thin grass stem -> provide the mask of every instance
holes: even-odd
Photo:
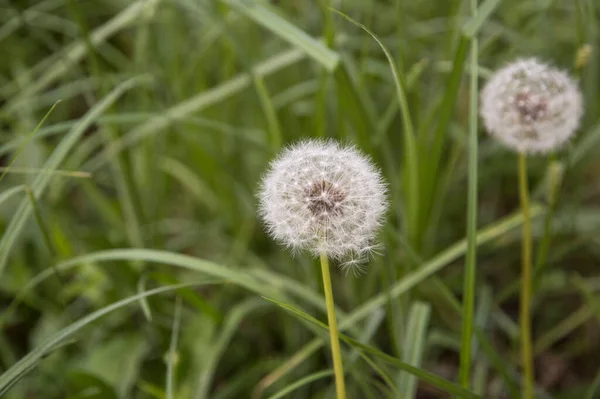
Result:
[[[329,264],[327,254],[321,253],[320,258],[323,280],[324,293],[325,295],[328,320],[331,344],[332,357],[334,365],[334,369],[337,399],[346,399],[345,388],[344,375],[338,330],[335,313],[335,308],[333,296],[332,287],[329,269]]]
[[[563,172],[559,170],[554,166],[556,161],[554,155],[549,157],[548,176],[549,178],[547,192],[548,211],[544,220],[544,232],[536,253],[533,271],[533,289],[534,293],[538,289],[542,274],[547,264],[548,253],[551,245],[553,221],[556,211],[559,193],[563,178]]]
[[[21,152],[23,151],[27,144],[35,134],[45,122],[46,120],[53,111],[60,101],[61,100],[57,100],[52,106],[35,128],[28,134],[23,142],[19,147],[8,164],[3,170],[2,174],[0,174],[0,182],[3,179],[10,169],[12,165],[18,157]]]
[[[181,312],[182,304],[181,297],[177,295],[173,320],[171,337],[168,355],[166,383],[166,399],[171,399],[175,398],[175,371],[178,363],[177,358],[178,356],[177,351],[179,334],[181,322]]]
[[[32,205],[34,217],[37,223],[43,238],[44,243],[52,256],[54,258],[51,263],[53,272],[56,277],[58,285],[56,289],[65,291],[68,282],[63,278],[56,265],[56,261],[59,260],[59,253],[51,237],[34,194],[28,186],[26,189],[26,193]],[[68,305],[63,296],[59,296],[60,305],[61,305],[66,309]],[[67,312],[67,317],[72,321],[70,316]]]
[[[476,283],[476,261],[477,247],[476,238],[477,232],[478,174],[478,55],[478,40],[474,36],[471,40],[470,69],[471,67],[470,86],[468,156],[468,193],[467,216],[467,249],[463,287],[463,310],[459,376],[459,381],[462,386],[468,389],[470,385],[471,375],[473,326]],[[477,0],[471,0],[471,10],[473,17],[477,12]]]
[[[26,187],[26,193],[32,205],[35,220],[38,224],[41,234],[42,232],[43,241],[47,248],[54,257],[57,257],[57,252],[51,238],[48,230],[41,215],[41,212],[37,203],[37,201],[31,189]]]
[[[521,206],[523,215],[522,238],[522,266],[521,285],[520,320],[520,326],[521,352],[523,368],[522,399],[533,399],[534,377],[532,344],[531,333],[531,303],[532,281],[532,241],[530,209],[527,175],[527,163],[526,154],[520,152],[518,161],[519,177],[519,189]]]

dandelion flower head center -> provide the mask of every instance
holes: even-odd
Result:
[[[536,96],[532,96],[529,92],[524,90],[515,95],[514,104],[515,107],[518,111],[522,118],[522,123],[530,123],[538,120],[543,117],[547,109],[547,101],[543,98],[539,98]]]
[[[307,209],[311,212],[313,216],[320,220],[325,220],[343,214],[343,202],[347,195],[336,183],[331,183],[326,180],[320,180],[309,184],[308,188],[306,190],[306,195],[305,200]]]

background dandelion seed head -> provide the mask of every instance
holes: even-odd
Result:
[[[508,147],[523,153],[546,153],[562,147],[573,135],[579,126],[582,113],[582,100],[580,92],[576,84],[568,74],[532,58],[515,61],[494,73],[483,89],[481,95],[481,114],[487,130],[492,136]]]

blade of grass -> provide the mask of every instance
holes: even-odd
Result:
[[[399,398],[400,396],[398,389],[392,380],[383,369],[367,356],[360,351],[355,352],[374,370],[385,383],[390,390],[393,396]]]
[[[183,301],[191,305],[193,308],[202,313],[212,320],[216,324],[221,324],[223,319],[223,315],[217,308],[204,298],[197,292],[192,289],[182,289],[177,292],[178,296],[182,298]],[[167,273],[151,273],[151,277],[162,285],[178,284],[180,280]]]
[[[551,329],[538,338],[533,348],[534,354],[538,355],[553,346],[557,342],[572,332],[586,322],[593,318],[593,313],[587,305],[586,305],[571,314]]]
[[[19,185],[6,190],[4,192],[0,193],[0,205],[14,195],[19,193],[23,191],[26,191],[27,187],[26,185]]]
[[[565,177],[562,165],[555,160],[552,154],[548,160],[548,164],[546,170],[546,202],[548,207],[548,211],[544,219],[543,235],[538,247],[534,258],[535,260],[533,267],[533,292],[535,293],[539,287],[543,273],[547,266],[547,260],[552,240],[553,227],[553,223],[557,209],[558,199],[563,180]]]
[[[36,133],[44,123],[49,116],[61,100],[57,100],[54,104],[48,111],[41,120],[38,124],[35,129],[34,129],[28,134],[23,142],[17,150],[13,156],[11,160],[5,168],[3,168],[3,172],[0,176],[0,183],[4,177],[8,172],[12,165],[31,139]]]
[[[152,322],[152,312],[148,302],[146,298],[140,300],[140,306],[145,317],[147,321]],[[143,274],[139,279],[137,285],[137,292],[140,293],[146,291],[146,285],[148,278],[147,274]]]
[[[194,396],[195,399],[204,399],[209,397],[212,380],[216,370],[219,360],[224,354],[233,336],[239,329],[239,325],[245,317],[264,307],[265,303],[257,298],[251,298],[236,306],[228,312],[221,330],[216,341],[211,346],[212,350],[205,355],[207,359],[205,368],[202,371],[198,379],[198,387]]]
[[[571,167],[575,167],[585,160],[595,151],[597,147],[600,143],[600,124],[596,124],[587,131],[583,136],[576,144],[570,154],[569,158],[569,162]]]
[[[222,0],[222,1],[253,20],[255,22],[300,49],[328,70],[333,71],[337,68],[339,61],[339,55],[324,44],[317,40],[311,37],[303,31],[270,10],[264,5],[256,1]]]
[[[476,282],[477,248],[476,240],[477,228],[478,194],[478,62],[478,37],[471,35],[470,61],[471,75],[469,97],[469,125],[468,170],[467,229],[467,252],[464,272],[463,293],[463,309],[460,360],[459,375],[459,380],[462,386],[469,389],[471,380],[471,370],[473,343],[472,338],[473,334]],[[477,0],[470,0],[471,14],[473,18],[478,17],[478,12]]]
[[[266,120],[267,130],[269,133],[269,141],[272,154],[276,154],[281,147],[283,140],[280,125],[275,108],[272,101],[272,98],[264,82],[263,77],[256,75],[254,77],[254,86],[257,93],[262,110]]]
[[[577,275],[572,278],[572,282],[581,293],[591,311],[595,314],[596,318],[600,321],[600,298],[597,298],[592,291],[584,279]]]
[[[304,377],[285,387],[276,393],[268,397],[268,399],[278,399],[282,398],[291,393],[297,389],[303,386],[311,383],[320,379],[328,377],[334,374],[331,370],[324,370],[322,371],[316,372]]]
[[[447,137],[451,119],[454,114],[455,106],[469,47],[469,41],[466,37],[461,37],[454,56],[452,70],[446,84],[444,94],[435,114],[435,118],[430,119],[432,122],[437,119],[437,124],[433,133],[433,138],[430,143],[421,143],[421,147],[427,152],[426,162],[423,162],[421,166],[422,204],[421,203],[423,223],[420,224],[428,224],[429,215],[432,211],[434,201],[444,201],[437,196],[438,185],[437,181],[441,175],[438,171],[442,158],[442,153],[444,149],[444,143]],[[423,141],[427,138],[427,134],[419,134]],[[423,133],[427,131],[422,125]]]
[[[389,130],[399,110],[398,98],[396,97],[389,104],[379,121],[378,125],[377,142],[381,142],[385,137],[385,133]],[[409,94],[415,87],[422,75],[429,66],[430,64],[430,59],[424,58],[413,64],[406,74],[406,89]]]
[[[250,366],[247,366],[240,370],[233,376],[228,379],[227,385],[221,385],[214,393],[211,399],[228,399],[241,397],[245,398],[249,398],[249,393],[256,382],[263,376],[278,365],[282,361],[280,355],[266,359],[260,359]]]
[[[402,356],[403,361],[412,366],[419,368],[425,351],[425,342],[431,309],[429,304],[417,301],[411,307],[408,321],[408,325],[403,346],[404,350]],[[398,373],[397,385],[401,393],[401,398],[412,399],[416,398],[417,386],[417,381],[416,377],[405,372]]]
[[[291,106],[295,103],[307,97],[313,96],[319,92],[320,88],[319,80],[315,79],[308,79],[310,80],[302,81],[280,91],[276,94],[272,96],[273,105],[276,110],[280,110],[283,108]]]
[[[418,156],[415,135],[406,94],[406,87],[405,78],[403,74],[398,68],[392,56],[377,35],[376,35],[365,26],[340,11],[330,8],[331,11],[336,13],[355,25],[361,28],[375,40],[385,54],[393,76],[396,93],[401,112],[404,133],[403,138],[404,159],[403,178],[406,207],[404,214],[407,225],[407,235],[414,245],[416,238],[417,225],[419,218],[419,181]]]
[[[365,322],[365,326],[363,331],[360,337],[359,336],[359,341],[366,344],[370,342],[384,320],[386,313],[382,310],[376,310]],[[348,365],[347,369],[352,369],[352,366],[357,359],[359,355],[358,353],[351,353],[348,357]]]
[[[474,329],[478,328],[483,331],[491,322],[491,318],[493,307],[493,293],[491,287],[485,284],[481,288],[479,296],[479,300],[477,308],[475,311],[474,320]],[[478,340],[475,340],[473,346],[473,357],[477,356],[479,349],[479,345]]]
[[[217,194],[188,166],[176,159],[172,158],[163,158],[159,163],[160,169],[181,183],[201,205],[206,207],[210,212],[216,212],[219,208],[219,200]]]
[[[263,269],[256,268],[248,271],[250,275],[258,279],[259,283],[272,285],[293,294],[299,298],[303,298],[303,300],[319,309],[325,310],[324,301],[324,297],[304,285],[300,284],[297,280]],[[336,306],[335,310],[336,314],[341,319],[345,318],[347,313],[340,308]]]
[[[282,365],[267,375],[257,384],[252,393],[252,399],[261,399],[264,391],[300,364],[313,353],[319,349],[323,343],[320,339],[315,339],[301,349],[293,355]]]
[[[109,107],[125,92],[141,82],[141,78],[137,77],[123,82],[114,89],[97,104],[88,111],[76,126],[74,126],[58,145],[46,162],[43,169],[52,170],[56,169],[77,143],[83,134],[96,118],[101,114]],[[30,201],[26,198],[21,203],[0,241],[0,275],[2,274],[10,253],[27,220],[31,213],[32,209]],[[37,176],[30,186],[33,193],[36,198],[40,197],[48,185],[52,176],[49,174],[42,174]]]
[[[366,92],[360,90],[352,71],[351,62],[348,58],[344,58],[343,61],[334,73],[340,108],[348,118],[352,128],[356,133],[356,143],[366,152],[373,154],[373,146],[371,136],[376,127],[374,111],[370,105],[369,99]],[[340,135],[343,139],[347,138],[343,131],[346,129],[340,129]]]
[[[48,170],[32,168],[8,167],[0,167],[0,171],[9,173],[20,174],[41,174],[48,173],[57,176],[61,177],[84,178],[90,179],[93,175],[87,172],[78,171],[56,170]]]
[[[122,218],[113,201],[109,198],[105,196],[103,190],[94,182],[90,180],[84,180],[80,186],[85,197],[89,201],[90,205],[97,213],[102,222],[102,226],[106,226],[114,229],[117,231],[124,231],[125,227]]]
[[[121,152],[110,159],[109,164],[112,180],[116,187],[118,200],[123,217],[125,227],[130,245],[134,247],[144,247],[143,235],[141,231],[140,220],[138,213],[140,207],[137,203],[135,195],[135,190],[127,163]],[[103,130],[104,142],[105,148],[109,148],[111,144],[118,140],[117,133],[114,128],[110,126],[106,126]]]
[[[30,188],[26,188],[26,193],[30,201],[33,211],[34,218],[42,234],[43,241],[46,246],[48,250],[52,255],[55,260],[57,257],[57,252],[55,247],[51,239],[47,228],[43,218],[42,217],[40,209],[34,196]],[[56,273],[57,276],[60,280],[60,274]]]
[[[515,380],[511,375],[511,371],[504,360],[497,352],[481,330],[477,328],[474,331],[481,347],[487,358],[493,366],[500,374],[505,383],[510,395],[511,399],[518,399],[520,396],[519,386]]]
[[[499,5],[502,0],[484,0],[481,4],[476,13],[472,13],[471,16],[462,27],[462,34],[468,38],[474,38],[483,25],[493,12]],[[476,3],[471,2],[472,12],[475,4],[476,7]]]
[[[171,337],[167,361],[167,370],[165,391],[166,393],[166,399],[175,399],[175,371],[178,361],[178,356],[177,351],[179,332],[181,321],[181,315],[182,303],[181,298],[177,295],[173,320]]]

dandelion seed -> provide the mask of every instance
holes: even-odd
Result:
[[[576,84],[568,74],[534,59],[518,60],[495,72],[481,92],[481,114],[488,132],[505,145],[521,153],[547,153],[563,146],[573,135],[578,128],[583,110],[581,94]]]
[[[340,268],[346,275],[352,273],[355,278],[361,275],[366,272],[366,264],[367,258],[351,258],[340,264]]]
[[[303,250],[318,256],[323,253],[335,260],[363,259],[374,249],[375,236],[382,223],[387,207],[386,186],[379,171],[366,156],[353,147],[344,147],[334,141],[307,140],[286,149],[271,164],[269,169],[263,178],[260,193],[260,214],[269,233],[278,241],[295,251]]]

